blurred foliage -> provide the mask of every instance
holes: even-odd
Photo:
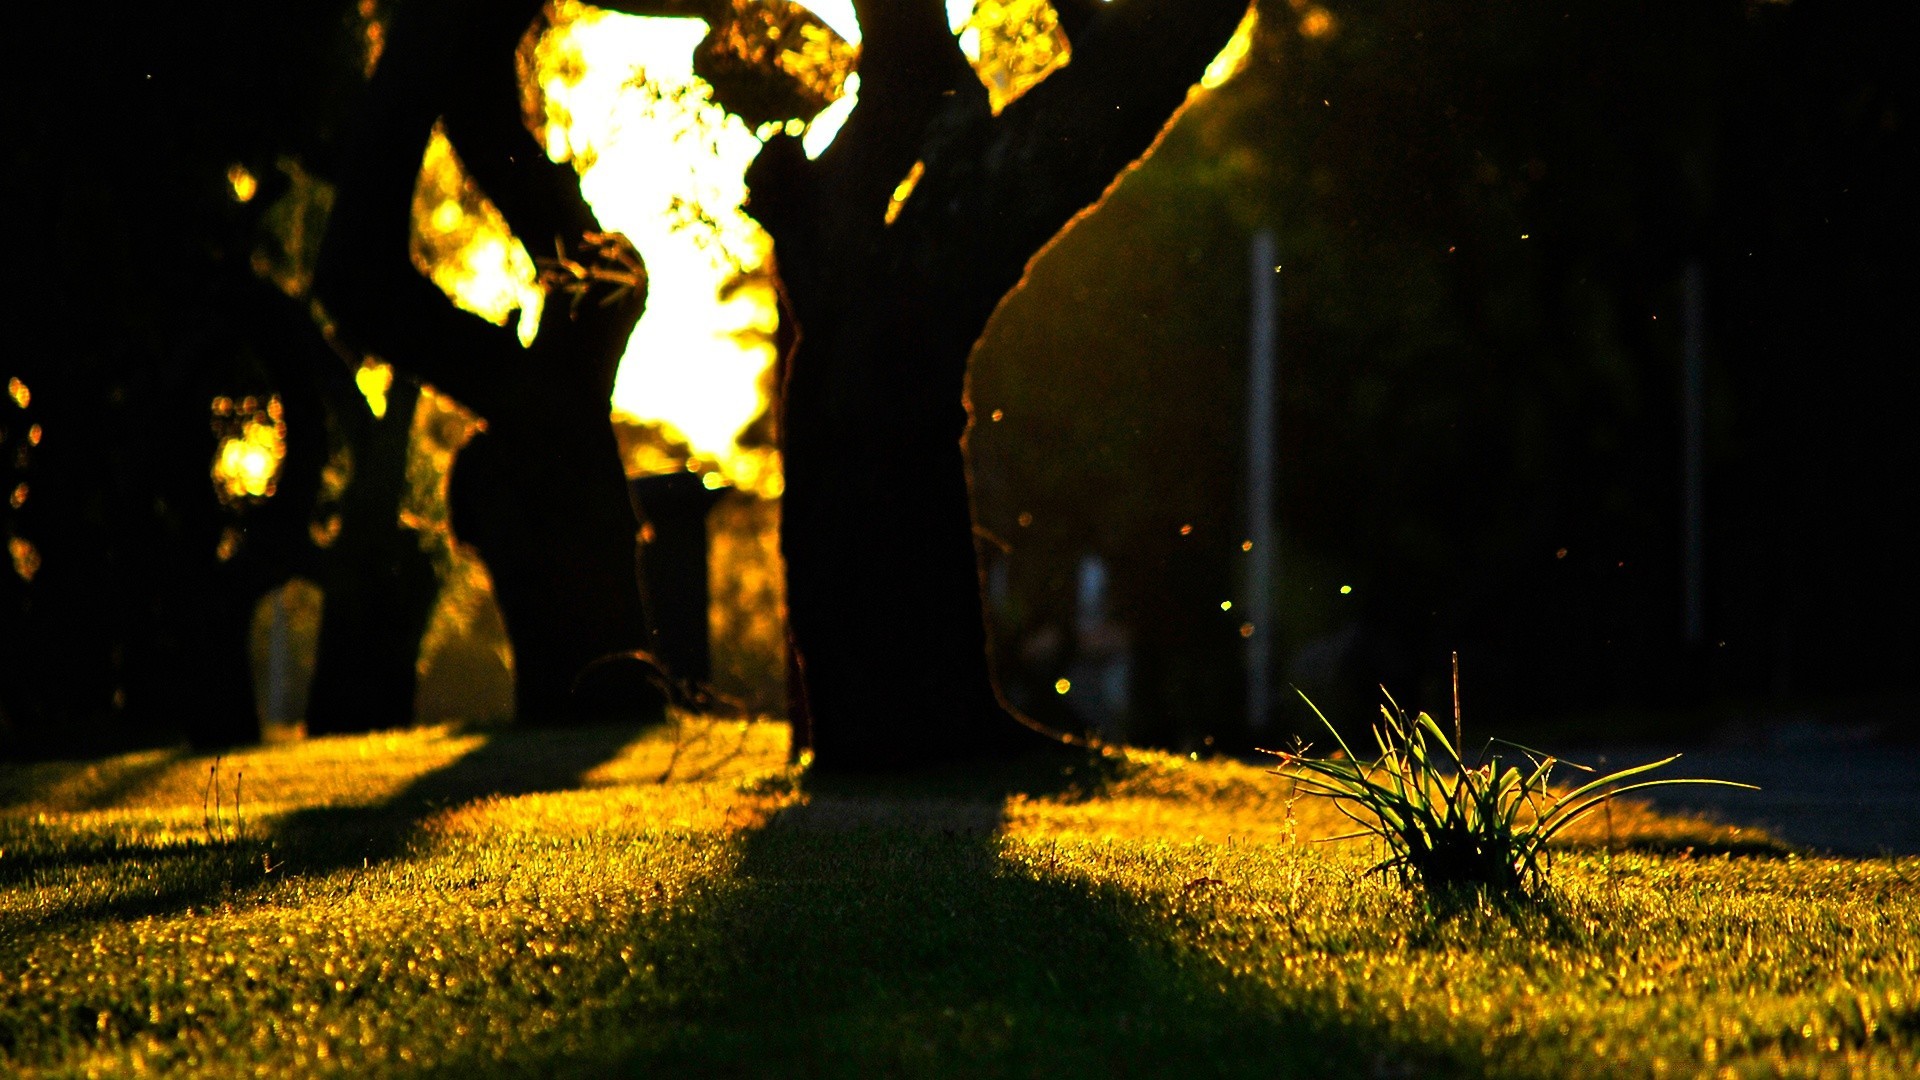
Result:
[[[1421,688],[1410,708],[1442,702],[1446,653],[1461,650],[1469,699],[1498,727],[1536,719],[1527,702],[1553,699],[1570,711],[1754,697],[1881,693],[1919,639],[1894,597],[1914,595],[1915,572],[1890,530],[1884,464],[1920,465],[1895,416],[1915,377],[1877,363],[1913,274],[1876,237],[1914,232],[1897,190],[1912,179],[1911,101],[1878,5],[1582,3],[1540,9],[1494,0],[1446,6],[1353,0],[1331,6],[1266,2],[1241,74],[1193,103],[1151,158],[1043,258],[997,316],[974,361],[972,450],[982,526],[1010,544],[1011,603],[999,612],[1001,668],[1039,693],[1058,672],[1031,669],[1020,645],[1072,622],[1074,564],[1092,550],[1114,568],[1115,607],[1145,635],[1135,697],[1165,725],[1141,733],[1184,745],[1237,728],[1243,675],[1231,612],[1240,584],[1248,234],[1273,227],[1280,247],[1279,610],[1286,678],[1340,708],[1364,707],[1378,681]],[[1681,276],[1690,262],[1706,271],[1708,640],[1698,653],[1681,641]]]
[[[441,124],[436,123],[426,149],[413,197],[409,252],[414,265],[457,305],[497,325],[504,325],[518,312],[517,328],[523,345],[532,342],[546,295],[538,285],[534,260],[518,237],[514,236],[503,216],[467,173]]]

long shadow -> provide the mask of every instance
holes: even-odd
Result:
[[[243,898],[258,888],[295,875],[319,878],[347,868],[377,865],[406,854],[418,840],[420,824],[437,812],[492,796],[512,796],[573,789],[593,769],[611,760],[647,729],[637,725],[600,725],[493,735],[460,758],[420,776],[390,798],[371,806],[323,807],[297,811],[275,822],[270,836],[211,838],[205,843],[160,845],[134,838],[81,839],[50,852],[17,852],[0,864],[0,884],[18,883],[36,875],[67,874],[82,886],[34,911],[0,914],[0,942],[21,942],[29,930],[35,937],[96,921],[166,914]]]
[[[96,762],[63,762],[38,767],[58,771],[59,775],[51,784],[67,782],[90,771],[105,772],[102,781],[74,800],[70,809],[85,811],[103,809],[117,804],[175,766],[185,753],[184,747],[154,752],[150,759],[130,763],[122,761]],[[49,783],[34,785],[16,784],[0,785],[0,810],[14,809],[37,800]]]
[[[1240,1075],[1277,1076],[1467,1074],[1471,1068],[1334,1009],[1286,1005],[1267,983],[1232,971],[1182,938],[1194,921],[1122,890],[1010,860],[998,830],[1006,790],[1036,791],[1028,785],[932,783],[903,792],[900,785],[808,782],[810,801],[784,811],[744,839],[738,868],[700,903],[631,935],[644,983],[611,992],[630,1039],[628,1053],[613,1060],[582,1061],[561,1050],[531,1050],[526,1059],[490,1063],[530,1075],[875,1076]],[[489,1064],[476,1060],[443,1071],[452,1073]],[[1067,789],[1090,790],[1083,776]]]

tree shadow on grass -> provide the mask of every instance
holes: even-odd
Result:
[[[35,825],[34,843],[14,845],[0,865],[0,887],[38,882],[42,894],[39,906],[0,912],[0,941],[19,942],[98,921],[167,914],[239,899],[296,874],[317,880],[337,871],[380,864],[408,853],[418,841],[421,823],[439,812],[490,797],[508,797],[576,788],[588,772],[613,759],[647,729],[636,725],[597,725],[584,727],[495,733],[454,761],[423,774],[389,798],[373,805],[320,807],[296,811],[276,821],[267,835],[250,836],[238,831],[232,815],[204,840],[162,842],[133,835],[54,838],[50,829]]]
[[[54,798],[54,808],[78,811],[101,810],[116,805],[174,767],[186,753],[184,746],[98,761],[64,761],[39,763],[13,768],[5,781],[0,781],[0,810],[8,810],[45,800],[50,792],[70,787],[71,793]]]
[[[941,1076],[1212,1075],[1445,1075],[1470,1069],[1330,1008],[1302,1012],[1253,976],[1230,971],[1183,937],[1182,920],[1122,889],[1026,866],[1006,856],[999,791],[911,793],[808,784],[810,801],[783,811],[747,838],[734,877],[706,903],[631,945],[645,956],[653,987],[631,1009],[630,1053],[616,1061],[544,1060],[510,1062],[515,1071],[619,1075]]]

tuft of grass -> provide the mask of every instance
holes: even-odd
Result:
[[[1411,718],[1383,688],[1382,720],[1371,729],[1379,757],[1364,763],[1304,692],[1300,695],[1334,737],[1339,753],[1322,758],[1272,750],[1284,763],[1275,773],[1292,778],[1297,786],[1330,800],[1359,828],[1326,839],[1379,838],[1391,854],[1371,869],[1396,874],[1410,887],[1416,884],[1436,898],[1478,891],[1503,900],[1539,899],[1548,886],[1543,859],[1551,842],[1570,827],[1628,793],[1661,786],[1689,784],[1755,788],[1748,784],[1704,778],[1635,779],[1678,760],[1679,754],[1593,778],[1567,791],[1552,788],[1553,770],[1561,764],[1592,775],[1595,770],[1511,743],[1525,766],[1495,752],[1492,740],[1470,765],[1463,754],[1456,689],[1454,738],[1450,738],[1424,710]]]

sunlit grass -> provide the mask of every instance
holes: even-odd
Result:
[[[786,765],[784,727],[687,721],[669,730],[471,733],[443,729],[287,744],[214,759],[158,751],[89,764],[0,768],[0,1075],[554,1074],[1158,1074],[1176,1067],[1243,1075],[1911,1074],[1920,1063],[1920,859],[1851,861],[1787,855],[1756,833],[1619,806],[1556,855],[1557,905],[1543,913],[1467,910],[1442,920],[1368,867],[1380,852],[1307,843],[1345,821],[1254,766],[1138,752],[1061,775],[822,785]],[[212,811],[210,776],[227,802]]]
[[[1621,796],[1656,787],[1686,785],[1753,786],[1732,781],[1696,778],[1643,779],[1646,774],[1679,760],[1678,754],[1599,776],[1589,768],[1511,743],[1490,743],[1476,756],[1465,748],[1455,699],[1455,736],[1451,739],[1425,711],[1411,717],[1388,695],[1371,732],[1378,756],[1369,762],[1358,757],[1337,728],[1309,699],[1307,703],[1338,747],[1326,758],[1273,750],[1290,782],[1333,804],[1358,827],[1331,840],[1374,838],[1385,844],[1389,855],[1372,869],[1396,873],[1405,884],[1423,888],[1430,898],[1451,902],[1467,891],[1510,902],[1543,899],[1549,886],[1545,865],[1552,840],[1590,815],[1607,811]],[[1563,764],[1586,773],[1568,790],[1554,787],[1554,769]]]

